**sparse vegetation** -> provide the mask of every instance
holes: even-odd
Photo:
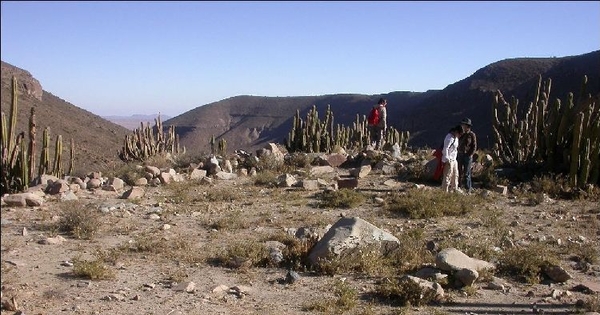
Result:
[[[543,268],[551,265],[555,265],[559,263],[559,258],[554,248],[547,244],[543,243],[532,243],[531,245],[523,247],[515,247],[505,250],[499,259],[498,266],[499,272],[515,278],[518,280],[533,284],[539,283],[542,279],[543,275]]]
[[[394,193],[387,199],[385,208],[390,212],[405,216],[412,219],[431,218],[446,216],[455,216],[464,215],[480,207],[485,201],[483,197],[474,194],[470,195],[466,195],[455,193],[445,193],[437,189],[419,189],[415,188],[405,192]]]
[[[104,265],[104,262],[100,259],[89,260],[85,260],[80,258],[73,258],[73,272],[75,276],[80,277],[86,278],[92,280],[104,280],[111,279],[115,278],[115,272],[108,267]]]
[[[326,298],[314,301],[303,306],[303,310],[308,311],[316,311],[328,314],[342,314],[355,308],[358,302],[358,293],[356,289],[352,288],[349,284],[344,281],[337,279],[333,285],[333,289],[334,299]]]
[[[381,280],[376,289],[376,294],[394,305],[407,306],[415,306],[426,305],[435,301],[437,301],[438,298],[433,290],[428,290],[421,288],[418,284],[408,280],[401,280],[401,278],[396,277],[394,278],[385,278]]]
[[[58,224],[58,229],[59,231],[68,233],[77,238],[84,239],[90,239],[94,237],[102,226],[99,211],[89,208],[85,204],[75,201],[69,201],[61,204],[61,218]]]
[[[362,192],[354,190],[348,189],[342,189],[335,191],[325,191],[319,195],[320,200],[319,207],[324,208],[353,208],[358,206],[364,203],[367,197]]]

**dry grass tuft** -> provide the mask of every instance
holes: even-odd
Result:
[[[354,208],[364,203],[367,198],[362,192],[357,191],[349,189],[343,189],[335,191],[325,191],[318,196],[320,200],[319,205],[320,208]]]
[[[89,208],[80,202],[72,201],[61,203],[61,218],[58,223],[58,229],[59,231],[68,233],[77,238],[82,239],[91,239],[97,234],[102,224],[102,220],[100,220],[100,213],[95,209]]]
[[[385,209],[391,212],[413,219],[418,219],[448,216],[455,216],[464,215],[472,211],[485,203],[485,199],[477,194],[466,195],[455,193],[445,193],[438,189],[419,189],[415,188],[405,192],[398,192],[391,195],[387,198]]]
[[[352,287],[347,283],[338,279],[333,283],[334,299],[328,298],[324,298],[306,304],[302,307],[304,311],[318,311],[327,314],[341,314],[350,311],[356,307],[358,303],[358,291]]]
[[[532,284],[536,284],[540,282],[542,278],[542,271],[544,267],[551,265],[557,265],[560,260],[555,250],[549,244],[541,243],[534,243],[524,247],[515,247],[505,250],[500,257],[498,263],[498,271],[503,274],[514,277],[518,280]]]
[[[83,260],[79,258],[73,258],[73,272],[75,276],[84,278],[92,280],[101,280],[114,279],[115,275],[114,271],[107,267],[102,260],[98,258],[94,260]]]

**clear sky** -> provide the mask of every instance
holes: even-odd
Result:
[[[377,94],[395,91],[423,91],[443,88],[472,74],[477,70],[493,62],[516,57],[559,57],[584,54],[600,49],[600,1],[565,2],[493,2],[431,2],[427,1],[405,2],[243,2],[143,1],[121,2],[45,2],[1,1],[1,60],[29,71],[39,80],[45,90],[98,115],[162,114],[175,116],[197,107],[237,95],[278,96],[300,96],[344,93]]]

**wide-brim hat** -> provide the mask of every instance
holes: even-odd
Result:
[[[469,125],[467,126],[472,126],[472,123],[470,119],[469,118],[464,118],[460,123],[460,124]]]

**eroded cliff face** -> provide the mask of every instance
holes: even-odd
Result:
[[[32,76],[28,71],[15,67],[6,63],[2,61],[1,66],[1,74],[3,82],[11,82],[10,80],[14,75],[17,79],[18,87],[21,93],[31,96],[41,101],[42,100],[43,90],[41,85],[39,81]],[[7,81],[4,80],[6,78],[10,79]]]

